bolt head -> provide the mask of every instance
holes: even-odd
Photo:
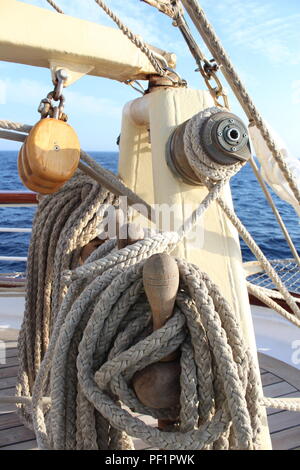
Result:
[[[234,123],[234,119],[229,119],[230,124],[231,123]]]
[[[232,147],[231,151],[232,149],[232,151],[236,151],[236,147]]]
[[[63,80],[67,80],[68,78],[68,73],[65,69],[61,69],[58,71],[58,75],[59,74],[61,79]]]
[[[222,132],[218,132],[217,134],[218,136],[222,136]]]

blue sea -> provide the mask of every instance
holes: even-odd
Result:
[[[291,257],[291,253],[269,206],[249,164],[231,180],[231,185],[236,212],[261,248],[267,257],[271,259]],[[17,151],[0,151],[0,191],[26,191],[18,176],[17,165]],[[26,256],[30,238],[30,233],[0,233],[0,256]],[[30,228],[35,211],[35,207],[5,208],[0,207],[0,227],[15,227]],[[292,207],[273,194],[276,203],[292,237],[296,247],[300,252],[300,231],[299,220]],[[91,156],[107,169],[116,172],[118,155],[116,152],[90,152]],[[24,272],[26,268],[25,262],[8,262],[0,261],[0,272]],[[241,242],[243,257],[245,261],[255,259],[249,249]]]

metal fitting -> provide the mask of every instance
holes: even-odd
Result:
[[[241,120],[236,116],[228,112],[218,112],[207,118],[201,125],[201,133],[200,138],[203,149],[212,162],[226,166],[234,165],[238,162],[245,162],[251,157],[251,149],[247,129]],[[194,185],[199,185],[203,184],[190,165],[189,161],[185,152],[184,141],[184,135],[188,120],[177,127],[171,135],[168,142],[167,149],[167,163],[174,174],[187,184]]]

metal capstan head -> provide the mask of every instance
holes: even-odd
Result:
[[[219,112],[209,117],[203,125],[201,131],[201,141],[206,152],[213,161],[222,165],[231,165],[239,161],[245,162],[251,157],[251,151],[248,132],[247,128],[239,117],[229,112]]]
[[[204,118],[199,126],[199,141],[203,151],[207,158],[213,163],[229,168],[239,162],[246,162],[251,156],[251,150],[248,132],[246,127],[239,117],[226,111],[221,111]],[[190,163],[186,151],[184,139],[186,128],[190,120],[188,120],[177,127],[170,136],[167,148],[167,163],[172,172],[179,178],[186,183],[190,185],[202,185],[203,181],[195,172]]]

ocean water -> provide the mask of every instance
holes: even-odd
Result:
[[[292,257],[287,244],[259,185],[252,171],[250,165],[246,165],[231,181],[231,185],[235,209],[242,221],[259,245],[266,256],[271,259]],[[17,165],[17,152],[11,151],[0,151],[0,191],[26,191],[18,176]],[[0,256],[26,256],[30,238],[30,233],[0,233]],[[31,227],[35,209],[23,207],[18,208],[0,207],[0,227]],[[291,206],[281,200],[273,194],[276,203],[297,248],[300,252],[300,230],[299,219]],[[104,167],[115,172],[117,168],[118,153],[114,152],[91,152],[90,154]],[[8,262],[0,261],[0,272],[24,272],[26,268],[26,262]],[[246,245],[241,240],[242,254],[245,261],[255,259]]]

